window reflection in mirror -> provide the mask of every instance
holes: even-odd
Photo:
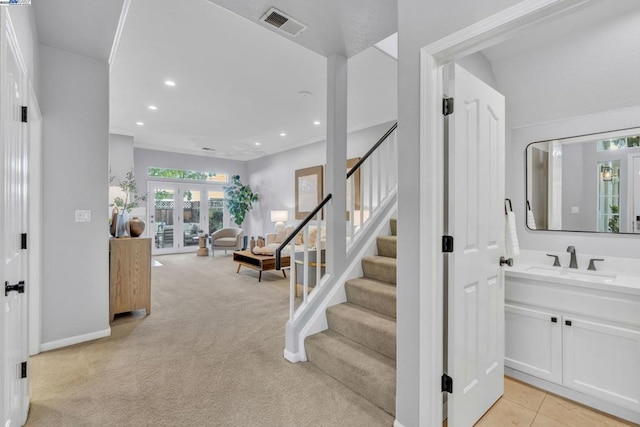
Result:
[[[536,142],[528,145],[526,151],[527,226],[531,229],[544,230],[616,233],[640,233],[640,127],[583,136]]]

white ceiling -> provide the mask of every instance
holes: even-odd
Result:
[[[105,61],[109,59],[124,0],[34,0],[32,3],[36,20],[40,42],[46,45],[71,52]]]
[[[498,90],[506,96],[508,127],[515,128],[580,115],[595,113],[640,105],[640,3],[636,0],[600,0],[591,2],[567,16],[559,16],[545,24],[524,30],[516,37],[487,49],[482,52],[491,62]]]
[[[326,107],[326,58],[284,37],[245,19],[206,0],[181,0],[179,8],[174,0],[137,0],[131,2],[111,67],[110,132],[134,136],[134,145],[139,147],[243,160],[249,160],[304,144],[324,139]],[[349,130],[355,130],[397,118],[397,62],[374,48],[370,48],[349,59]],[[166,87],[163,82],[167,79],[175,80],[176,87]],[[148,105],[158,106],[156,111],[149,110]],[[318,127],[312,123],[317,119],[322,123]],[[216,151],[202,151],[203,147],[212,148]],[[140,120],[145,126],[136,126]]]
[[[397,0],[321,0],[255,0],[249,1],[227,0],[209,0],[252,22],[255,22],[267,29],[281,35],[282,33],[270,25],[259,20],[272,6],[309,27],[294,38],[284,35],[297,43],[325,57],[334,54],[351,57],[373,45],[397,31]]]

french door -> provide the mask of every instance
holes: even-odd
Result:
[[[194,184],[158,182],[150,182],[148,208],[150,214],[149,219],[148,235],[154,239],[153,248],[153,254],[163,254],[183,252],[195,252],[199,246],[199,234],[204,233],[209,234],[222,227],[225,221],[223,210],[223,193],[221,188],[214,188],[202,185]]]

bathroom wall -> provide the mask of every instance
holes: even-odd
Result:
[[[521,249],[538,250],[564,254],[568,245],[576,246],[578,253],[584,255],[588,254],[632,258],[640,258],[640,237],[636,235],[613,235],[606,233],[567,232],[549,231],[531,231],[524,226],[525,210],[525,149],[528,144],[533,142],[633,127],[638,125],[640,118],[640,106],[585,115],[510,130],[509,151],[507,160],[510,165],[507,172],[506,189],[506,197],[512,199],[517,219],[517,230]]]

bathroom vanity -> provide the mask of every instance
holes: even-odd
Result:
[[[640,277],[563,268],[521,264],[505,269],[505,373],[525,382],[636,423],[640,423]]]

